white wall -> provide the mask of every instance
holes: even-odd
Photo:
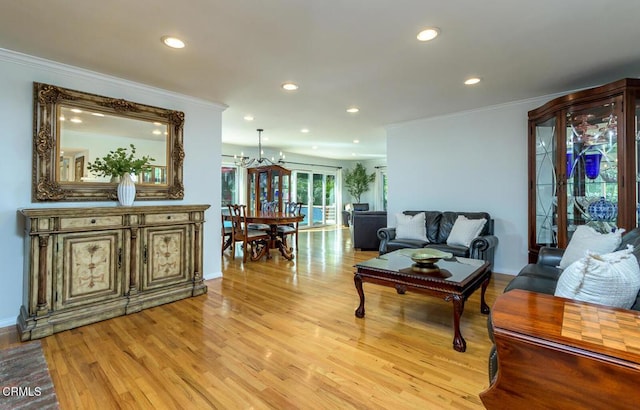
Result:
[[[221,150],[221,116],[224,106],[108,76],[5,50],[0,49],[0,123],[3,127],[0,136],[4,159],[0,163],[0,174],[3,190],[0,194],[0,260],[2,264],[0,294],[0,327],[14,325],[22,303],[23,269],[23,226],[17,212],[21,208],[100,206],[116,206],[116,202],[94,202],[72,203],[68,202],[32,203],[31,198],[33,111],[33,82],[41,82],[92,93],[185,112],[184,139],[185,156],[184,170],[185,197],[183,201],[138,201],[133,205],[186,204],[220,204],[220,170],[218,166]],[[206,212],[207,221],[204,231],[204,261],[203,272],[206,278],[221,276],[219,205]]]
[[[395,214],[407,210],[474,211],[488,211],[495,221],[495,233],[500,242],[497,248],[494,272],[516,274],[527,262],[527,180],[527,112],[553,98],[549,96],[433,118],[392,125],[387,128],[388,198],[389,224],[395,226]]]

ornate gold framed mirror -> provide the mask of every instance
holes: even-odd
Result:
[[[34,201],[93,201],[117,199],[116,188],[117,184],[106,178],[94,175],[88,170],[88,164],[121,147],[127,149],[132,143],[136,149],[136,157],[149,156],[153,158],[150,169],[136,176],[136,200],[184,199],[183,174],[183,135],[184,113],[132,102],[122,99],[111,98],[35,82],[34,87],[34,125],[32,195]]]

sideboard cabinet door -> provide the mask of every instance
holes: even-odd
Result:
[[[56,265],[54,280],[55,297],[54,302],[54,310],[58,310],[78,306],[89,306],[93,304],[100,304],[124,297],[123,274],[123,230],[107,230],[93,233],[73,233],[57,235],[54,258]]]
[[[156,227],[146,228],[143,238],[143,262],[142,291],[191,281],[193,274],[191,265],[189,248],[190,238],[188,225],[169,228]]]

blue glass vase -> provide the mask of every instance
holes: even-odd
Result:
[[[573,152],[571,151],[567,151],[566,154],[566,172],[567,178],[570,178],[572,174],[573,170]]]
[[[598,151],[593,151],[589,150],[583,153],[585,168],[585,175],[590,179],[595,179],[599,176],[600,170],[600,166],[602,155],[602,153]]]

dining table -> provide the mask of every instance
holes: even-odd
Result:
[[[294,260],[294,253],[292,248],[287,245],[286,240],[278,235],[277,229],[278,225],[284,225],[301,222],[304,219],[305,215],[295,213],[276,211],[261,211],[257,212],[253,211],[248,211],[245,218],[245,222],[248,224],[264,224],[270,226],[268,231],[270,238],[270,242],[269,249],[278,249],[283,257],[288,260]],[[229,215],[223,212],[223,216],[230,219]],[[267,251],[267,258],[270,259],[269,253]]]

